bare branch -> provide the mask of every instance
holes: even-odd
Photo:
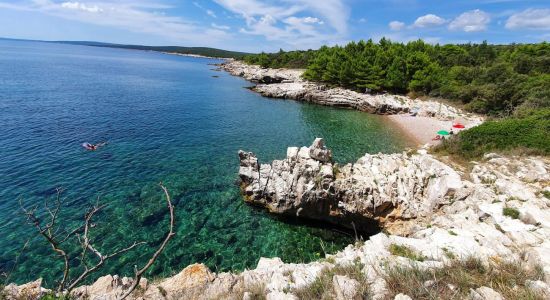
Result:
[[[39,218],[37,217],[36,212],[37,207],[36,206],[29,210],[24,207],[22,198],[19,203],[21,209],[25,215],[29,223],[36,227],[40,235],[42,235],[50,245],[53,250],[60,256],[61,256],[64,262],[64,268],[62,280],[59,283],[57,290],[61,293],[64,289],[70,272],[69,257],[65,250],[62,249],[59,244],[55,239],[52,234],[51,228],[55,226],[55,224],[60,205],[59,197],[62,189],[57,189],[56,208],[52,211],[48,205],[45,201],[46,209],[50,216],[50,220],[46,223],[45,227],[42,226]]]
[[[109,259],[119,255],[125,252],[129,251],[138,246],[145,244],[145,242],[135,242],[130,246],[125,248],[117,251],[111,254],[106,256],[102,256],[99,253],[99,262],[95,265],[89,269],[86,265],[85,267],[85,271],[76,279],[68,286],[67,291],[69,293],[83,281],[89,275],[97,270]]]
[[[64,260],[63,278],[58,283],[57,292],[68,294],[91,274],[104,265],[106,261],[142,245],[146,242],[133,242],[133,244],[125,248],[119,249],[110,254],[103,255],[93,244],[90,237],[90,231],[94,227],[93,220],[94,216],[103,209],[106,205],[100,205],[99,200],[85,213],[84,217],[83,224],[68,232],[63,230],[60,233],[60,227],[56,226],[62,203],[61,197],[62,189],[57,189],[57,195],[54,202],[50,203],[47,198],[44,202],[43,218],[37,214],[38,206],[33,206],[27,209],[21,199],[19,202],[20,207],[27,220],[50,245],[53,250]],[[138,283],[142,276],[152,265],[165,248],[168,242],[174,234],[174,208],[171,201],[170,196],[166,188],[161,183],[160,185],[164,192],[170,213],[170,229],[168,234],[163,242],[145,266],[140,270],[136,270],[136,282]],[[70,258],[68,254],[60,245],[75,236],[83,249],[78,256],[84,271],[73,280],[70,279]],[[91,255],[96,257],[95,264],[89,265],[86,258]],[[133,284],[132,286],[121,299],[125,298],[136,288],[137,284]]]
[[[154,263],[157,259],[159,255],[163,252],[170,239],[175,235],[174,230],[175,217],[174,214],[174,208],[168,191],[164,185],[161,182],[159,185],[164,192],[169,210],[170,214],[170,218],[169,231],[166,237],[162,243],[144,267],[138,270],[136,266],[135,276],[132,284],[130,288],[118,299],[122,300],[129,296],[137,287],[143,275]]]

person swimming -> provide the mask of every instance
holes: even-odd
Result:
[[[103,146],[107,144],[107,142],[103,142],[95,144],[91,144],[86,142],[87,143],[83,143],[82,145],[86,150],[93,151],[97,150],[98,148]]]

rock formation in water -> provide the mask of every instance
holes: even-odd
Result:
[[[509,157],[491,154],[465,168],[455,169],[422,150],[398,154],[367,154],[354,163],[340,166],[333,162],[331,153],[319,138],[309,147],[288,147],[287,158],[261,165],[254,153],[239,151],[241,187],[247,202],[267,208],[272,213],[320,220],[368,231],[375,222],[385,230],[322,260],[305,264],[287,264],[276,258],[261,258],[256,268],[238,273],[214,273],[202,264],[191,265],[172,277],[154,281],[141,280],[138,289],[127,299],[252,299],[256,296],[269,299],[296,299],[301,289],[318,287],[320,275],[332,277],[326,291],[335,299],[359,299],[366,287],[372,299],[412,299],[406,295],[393,293],[387,281],[389,271],[393,267],[427,270],[448,268],[448,263],[473,256],[481,260],[484,265],[519,262],[531,270],[539,270],[541,276],[512,283],[501,281],[509,291],[529,288],[530,298],[550,300],[550,159],[542,157]],[[420,107],[419,113],[445,119],[463,116],[459,111],[435,102],[413,100],[405,97],[381,95],[372,96],[339,89],[332,89],[300,80],[301,71],[263,69],[230,61],[222,67],[234,74],[259,83],[254,89],[265,95],[354,108],[379,113],[407,112],[414,107]],[[131,278],[107,275],[98,279],[95,283],[77,288],[72,295],[78,299],[114,299],[132,284]],[[43,289],[41,280],[22,285],[9,284],[0,294],[8,299],[36,299],[51,291]],[[469,299],[504,299],[497,291],[499,286],[482,286],[478,284],[467,289]],[[428,279],[419,287],[438,295],[442,292],[458,293],[457,287]],[[359,278],[351,278],[349,274],[338,274],[338,270],[349,267],[360,270]]]
[[[258,84],[250,89],[267,97],[287,99],[309,102],[330,106],[356,109],[362,111],[379,114],[395,114],[416,111],[418,116],[425,116],[448,120],[459,118],[468,120],[470,124],[479,124],[483,120],[479,117],[465,113],[456,108],[434,101],[424,101],[403,96],[386,94],[365,94],[340,88],[331,88],[324,85],[302,80],[303,70],[279,69],[265,69],[255,65],[248,65],[242,62],[234,60],[229,60],[220,65],[222,69],[233,75],[241,77]]]
[[[240,151],[242,187],[248,201],[267,207],[270,211],[326,220],[343,224],[349,213],[355,217],[379,221],[382,226],[397,234],[379,233],[322,260],[305,264],[287,264],[276,258],[261,258],[256,269],[237,273],[214,273],[202,264],[191,265],[172,277],[154,281],[141,280],[140,288],[128,299],[253,299],[256,294],[271,299],[297,299],[300,289],[315,286],[316,279],[323,274],[332,277],[328,291],[334,299],[357,299],[363,287],[368,287],[372,299],[391,299],[395,296],[387,282],[390,267],[413,267],[417,270],[446,268],[450,262],[474,256],[486,264],[501,264],[508,261],[519,262],[532,270],[539,270],[541,276],[516,282],[500,282],[528,289],[536,299],[550,299],[550,159],[541,157],[507,157],[494,154],[486,155],[482,161],[472,162],[469,169],[454,169],[426,153],[366,155],[353,164],[337,167],[331,161],[331,152],[324,147],[321,140],[316,140],[312,147],[290,148],[286,159],[262,166],[253,154]],[[90,285],[78,288],[73,295],[79,299],[113,299],[132,283],[132,279],[106,275]],[[37,296],[45,293],[40,280],[26,285],[9,285],[3,290],[8,299],[20,299],[25,295]],[[467,295],[473,299],[502,299],[497,286],[483,286],[470,281]],[[437,293],[457,289],[452,286],[438,286],[438,282],[427,280],[422,287]],[[337,271],[347,267],[360,268],[361,282]],[[404,295],[397,295],[396,299],[411,299]],[[405,254],[394,249],[406,249]],[[513,286],[504,287],[513,290]]]
[[[363,231],[372,231],[375,223],[379,223],[388,229],[390,224],[428,216],[441,206],[465,195],[455,194],[463,185],[461,178],[454,170],[427,154],[367,154],[354,163],[340,166],[332,162],[331,151],[326,148],[322,139],[316,139],[310,147],[288,147],[286,159],[274,161],[270,164],[260,164],[253,153],[239,151],[240,167],[239,174],[242,181],[242,190],[247,202],[265,207],[272,213],[321,220]]]

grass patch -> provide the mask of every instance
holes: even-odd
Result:
[[[518,210],[514,208],[506,207],[504,208],[503,209],[503,215],[506,216],[511,217],[513,219],[518,219],[520,214]]]
[[[261,283],[257,283],[246,287],[244,287],[241,285],[234,287],[232,291],[219,295],[214,299],[243,300],[244,296],[247,292],[251,300],[266,300],[266,288],[265,284]],[[204,294],[194,294],[192,295],[179,295],[174,299],[204,299]]]
[[[417,266],[401,267],[395,267],[388,270],[386,278],[387,286],[390,293],[389,298],[393,299],[398,293],[404,293],[414,299],[467,299],[471,290],[484,286],[489,287],[500,293],[506,299],[543,299],[543,295],[538,295],[524,285],[526,280],[543,280],[543,275],[537,270],[532,270],[519,263],[512,263],[506,262],[496,263],[486,266],[477,258],[468,258],[464,260],[453,260],[441,269],[421,269]],[[425,287],[424,283],[430,279],[434,284]]]
[[[366,278],[362,271],[363,265],[357,261],[355,264],[346,266],[338,265],[332,268],[326,268],[322,270],[317,278],[310,284],[304,287],[292,290],[291,293],[298,297],[300,299],[323,299],[321,300],[335,299],[334,287],[333,282],[333,277],[336,275],[346,276],[359,282],[358,296],[362,299],[369,299],[369,286]]]
[[[421,261],[421,262],[425,260],[425,257],[419,254],[418,254],[411,249],[403,245],[391,244],[389,248],[390,253],[393,255],[404,257],[408,258],[415,261]]]
[[[542,194],[545,198],[550,199],[550,191],[548,191],[544,190],[543,192],[542,190]]]
[[[448,230],[448,233],[453,236],[457,236],[458,234],[455,232],[451,230]]]
[[[437,153],[461,156],[468,159],[479,158],[489,152],[500,152],[516,154],[527,154],[550,155],[550,141],[547,137],[548,132],[550,132],[550,109],[534,110],[524,116],[488,121],[476,127],[463,131],[452,138],[445,140],[438,146],[433,149]]]
[[[443,251],[446,257],[450,259],[455,259],[456,257],[456,255],[448,249],[444,247],[445,248],[442,248]]]

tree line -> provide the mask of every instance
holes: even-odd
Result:
[[[380,93],[384,92],[420,95],[444,98],[463,104],[465,109],[473,112],[501,116],[508,116],[514,113],[540,108],[550,107],[550,43],[497,45],[491,45],[486,42],[480,44],[440,45],[432,45],[420,40],[403,43],[392,42],[384,38],[377,43],[370,40],[366,41],[352,42],[344,46],[324,46],[317,50],[265,53],[245,56],[244,61],[250,64],[258,64],[263,67],[280,68],[305,68],[304,78],[309,80],[363,92]]]

